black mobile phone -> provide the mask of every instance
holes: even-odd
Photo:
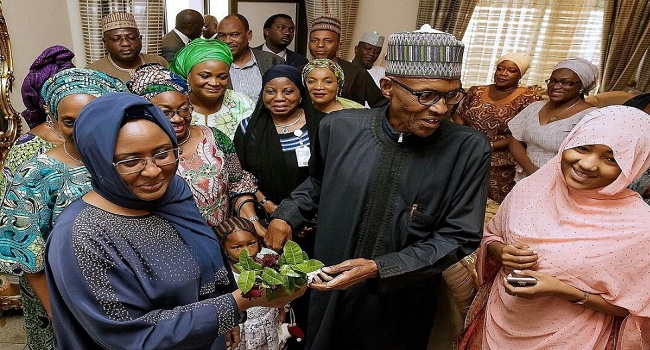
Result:
[[[506,279],[509,284],[516,287],[520,287],[533,286],[537,284],[537,279],[533,277],[523,276],[506,276]]]

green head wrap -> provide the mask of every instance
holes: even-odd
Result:
[[[344,73],[341,67],[336,63],[329,59],[323,58],[325,59],[315,59],[307,63],[304,67],[302,71],[302,75],[303,83],[307,84],[306,83],[307,76],[315,69],[320,68],[325,68],[331,70],[334,74],[337,79],[338,89],[340,92],[344,83]]]
[[[121,92],[126,91],[126,86],[123,82],[116,78],[101,72],[94,70],[78,68],[71,68],[60,71],[48,79],[43,86],[41,91],[41,95],[53,118],[58,121],[58,106],[60,102],[64,97],[75,94],[85,94],[92,95],[96,97],[113,92]]]
[[[170,66],[170,70],[178,74],[186,79],[192,67],[197,64],[203,62],[213,60],[221,61],[230,66],[233,61],[233,55],[228,45],[219,40],[198,38],[193,40],[180,50],[176,54]]]

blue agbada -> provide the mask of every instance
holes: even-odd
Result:
[[[70,205],[60,216],[48,241],[46,253],[46,268],[54,318],[56,336],[62,348],[131,348],[135,349],[196,348],[226,349],[223,334],[240,321],[235,300],[229,293],[237,287],[225,264],[222,251],[215,235],[199,213],[189,187],[181,177],[174,175],[165,194],[159,200],[141,201],[129,189],[113,166],[114,149],[120,128],[131,119],[146,119],[156,124],[169,136],[173,147],[177,146],[174,130],[162,111],[143,98],[129,93],[114,93],[97,98],[84,108],[75,124],[74,138],[82,158],[92,176],[92,187],[99,195],[118,206],[149,211],[149,215],[133,217],[115,214],[79,200]]]

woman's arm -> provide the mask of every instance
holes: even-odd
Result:
[[[627,309],[611,304],[599,295],[585,292],[552,276],[536,271],[528,270],[518,271],[517,269],[516,273],[521,276],[529,276],[537,278],[537,284],[533,286],[515,287],[511,285],[504,280],[503,282],[507,293],[521,298],[532,299],[548,296],[554,296],[575,303],[580,304],[588,308],[607,314],[619,317],[625,317],[630,313]]]
[[[512,138],[513,137],[509,136],[507,137],[490,143],[492,147],[493,151],[498,150],[509,149],[509,144]]]
[[[527,154],[523,143],[511,136],[509,140],[508,147],[510,152],[513,156],[515,160],[525,171],[526,175],[530,175],[540,168],[533,164]]]
[[[266,230],[260,223],[256,213],[254,203],[255,199],[253,195],[241,195],[236,198],[234,205],[237,211],[237,215],[248,220],[252,222],[257,232],[257,234],[263,237],[266,235]]]
[[[36,295],[41,302],[48,316],[48,317],[52,318],[49,295],[47,287],[45,272],[44,270],[37,273],[24,273],[25,278],[34,291]]]

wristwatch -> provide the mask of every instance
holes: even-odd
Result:
[[[259,204],[264,205],[264,203],[265,203],[269,200],[265,197],[263,198],[259,201]]]
[[[252,222],[259,221],[259,220],[258,216],[252,216],[245,219],[249,221]]]

